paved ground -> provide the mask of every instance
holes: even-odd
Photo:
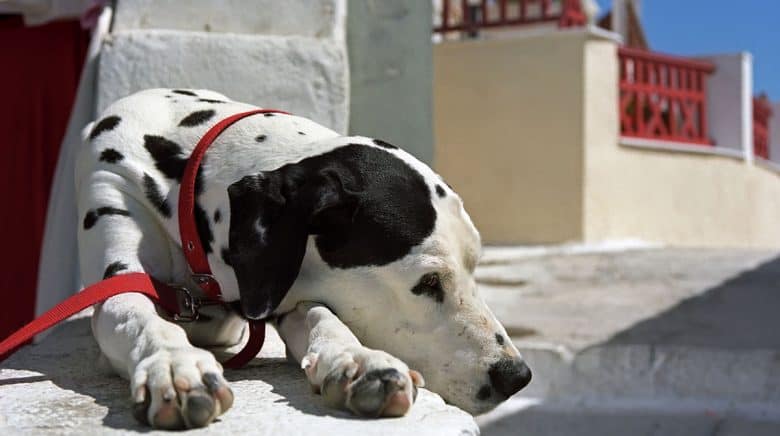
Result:
[[[780,251],[659,248],[589,253],[578,250],[553,251],[550,255],[523,256],[521,250],[489,250],[478,274],[486,300],[507,327],[515,343],[521,348],[535,374],[530,387],[493,413],[477,418],[485,435],[549,434],[780,434]]]

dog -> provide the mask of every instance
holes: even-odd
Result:
[[[418,387],[426,386],[450,403],[476,415],[489,410],[527,385],[532,374],[504,329],[479,296],[473,274],[481,253],[480,237],[457,195],[434,171],[402,149],[378,139],[341,135],[304,117],[267,112],[242,119],[225,130],[207,152],[196,183],[195,222],[211,267],[230,306],[205,306],[198,322],[178,323],[157,308],[149,298],[135,292],[115,296],[96,306],[90,325],[100,349],[112,369],[129,380],[134,414],[140,421],[161,429],[204,427],[230,408],[234,398],[220,365],[208,348],[239,344],[247,329],[246,319],[271,321],[314,389],[328,405],[368,417],[403,416],[413,404]],[[85,284],[124,273],[144,272],[164,282],[181,284],[198,294],[180,244],[176,206],[181,178],[189,155],[201,136],[222,118],[257,107],[233,101],[214,91],[185,89],[151,89],[118,100],[85,129],[76,169],[77,202],[81,221],[78,236],[81,273]]]

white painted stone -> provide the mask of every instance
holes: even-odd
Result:
[[[708,129],[711,136],[715,141],[716,147],[731,149],[742,153],[746,160],[752,161],[753,151],[752,126],[752,56],[746,52],[741,53],[713,55],[702,58],[715,64],[715,71],[710,77],[707,84],[708,114]]]
[[[184,3],[180,0],[119,0],[114,25],[115,32],[133,29],[160,29],[276,35],[295,35],[344,40],[345,0],[220,0],[188,0]]]
[[[236,100],[264,107],[285,110],[311,119],[340,132],[346,132],[348,119],[349,90],[347,57],[343,41],[293,36],[272,36],[217,34],[163,30],[134,30],[114,33],[105,43],[100,57],[97,105],[98,112],[117,99],[142,89],[161,87],[213,89]]]
[[[769,121],[770,138],[769,151],[770,160],[776,163],[780,163],[780,102],[774,102],[772,105],[772,114]]]
[[[67,322],[39,345],[27,347],[2,364],[0,371],[0,434],[119,434],[146,431],[132,418],[128,382],[99,369],[97,362],[98,350],[90,332],[89,319],[82,318]],[[301,370],[284,358],[284,345],[271,327],[261,356],[244,369],[225,371],[235,395],[234,407],[208,428],[190,431],[197,434],[229,435],[240,434],[265,435],[477,435],[479,430],[473,418],[463,411],[445,404],[439,396],[424,389],[420,389],[417,401],[407,416],[401,418],[359,419],[347,413],[325,407],[320,397],[312,393]],[[167,432],[151,432],[148,434],[171,434]]]

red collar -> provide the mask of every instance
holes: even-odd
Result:
[[[195,195],[195,184],[198,171],[208,148],[222,132],[236,122],[251,115],[266,113],[273,113],[290,114],[283,111],[271,109],[258,109],[232,115],[223,119],[208,130],[197,144],[187,162],[182,179],[179,195],[178,212],[180,238],[184,255],[191,270],[194,281],[201,287],[208,298],[217,301],[223,301],[219,284],[213,276],[201,241],[197,230],[194,213]]]
[[[195,221],[194,208],[196,194],[195,189],[195,184],[198,171],[208,148],[223,131],[236,122],[251,115],[266,113],[275,113],[288,114],[287,112],[270,109],[258,109],[232,115],[223,119],[208,130],[200,140],[196,146],[187,162],[182,179],[179,195],[178,212],[180,238],[184,254],[192,273],[192,278],[201,288],[210,302],[224,302],[220,286],[212,274],[207,257],[198,233]],[[240,352],[223,365],[229,368],[236,368],[244,365],[258,354],[264,342],[265,320],[249,321],[250,335],[249,341]]]

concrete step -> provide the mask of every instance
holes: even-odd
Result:
[[[769,409],[746,404],[702,402],[681,402],[622,400],[592,402],[582,401],[565,401],[553,402],[527,398],[519,398],[511,400],[492,413],[478,418],[482,436],[616,436],[639,435],[690,436],[775,436],[780,434],[780,414],[777,407]]]
[[[0,435],[37,434],[107,435],[146,432],[150,429],[139,425],[132,416],[128,382],[100,368],[98,361],[99,352],[90,330],[88,312],[66,323],[37,345],[25,347],[0,366]],[[401,418],[377,419],[359,419],[348,413],[326,407],[318,395],[313,394],[302,371],[284,358],[284,345],[273,329],[269,328],[263,352],[248,367],[238,370],[227,370],[225,374],[235,394],[234,407],[207,428],[193,431],[199,434],[222,435],[246,434],[259,435],[406,435],[410,434],[441,435],[478,435],[478,427],[471,415],[444,403],[441,397],[424,389],[419,390],[417,400],[410,413]],[[170,434],[161,431],[148,434]]]
[[[285,110],[311,119],[342,133],[347,130],[349,98],[348,66],[344,41],[298,36],[274,36],[159,30],[130,30],[111,34],[105,42],[99,60],[97,103],[98,112],[119,98],[147,88],[189,88],[215,90],[235,100],[260,106]]]
[[[780,434],[780,319],[775,308],[780,307],[780,258],[776,251],[763,250],[655,248],[651,249],[611,250],[528,250],[488,250],[488,262],[477,270],[484,295],[529,363],[534,375],[531,384],[516,398],[478,420],[485,434],[523,434],[518,428],[536,434],[704,434],[714,429],[719,434],[773,434]]]

